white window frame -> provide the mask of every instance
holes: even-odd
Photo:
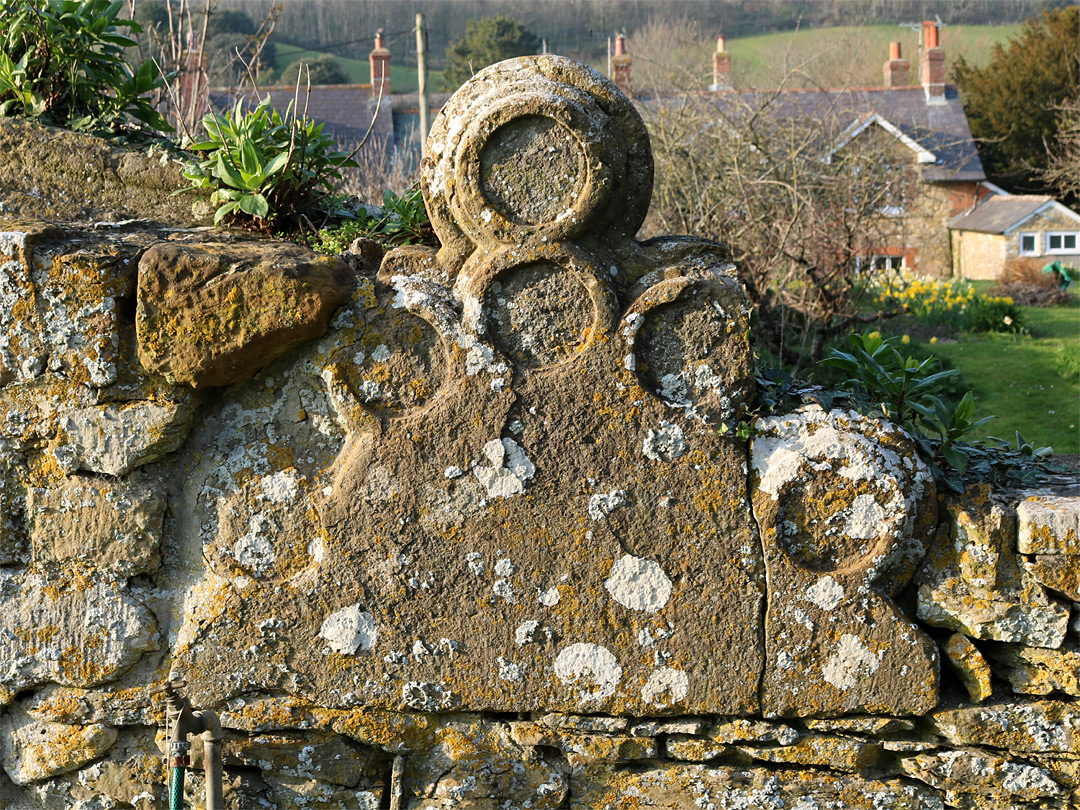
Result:
[[[1018,255],[1022,257],[1039,256],[1039,241],[1037,232],[1021,232],[1018,236]],[[1032,242],[1032,246],[1030,250],[1024,250],[1024,238],[1030,238]]]
[[[1080,232],[1076,231],[1048,231],[1045,235],[1046,255],[1068,255],[1080,253],[1078,246],[1080,243]],[[1061,237],[1061,247],[1057,248],[1051,248],[1051,239],[1054,237]],[[1072,236],[1073,242],[1073,248],[1067,248],[1064,245],[1065,239]]]

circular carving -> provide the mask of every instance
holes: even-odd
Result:
[[[340,348],[332,358],[343,367],[348,385],[356,400],[369,409],[387,416],[396,416],[410,409],[422,407],[440,388],[447,372],[447,360],[440,335],[427,321],[411,313],[398,311],[385,321],[372,321],[359,342]]]
[[[510,221],[535,225],[554,221],[560,214],[571,209],[581,193],[587,174],[584,150],[570,131],[558,122],[544,116],[528,115],[513,120],[494,131],[483,146],[480,156],[481,191],[486,201]]]
[[[585,344],[593,327],[596,316],[590,295],[575,272],[552,263],[541,261],[512,268],[499,275],[488,287],[485,296],[485,308],[488,313],[494,341],[500,350],[520,365],[531,367],[547,366],[564,361],[577,354]]]
[[[743,336],[742,316],[735,298],[704,287],[686,289],[676,300],[653,307],[646,312],[635,341],[639,373],[646,387],[671,406],[698,410],[716,420],[729,419],[747,398],[750,375],[750,353],[748,343]]]
[[[896,527],[905,517],[904,513],[897,514],[895,504],[890,508],[881,504],[882,492],[860,491],[852,481],[830,471],[815,469],[801,479],[788,483],[781,498],[775,524],[778,545],[795,565],[806,570],[822,573],[835,572],[853,573],[871,566],[897,542]]]

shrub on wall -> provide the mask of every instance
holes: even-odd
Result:
[[[27,118],[75,130],[92,131],[115,131],[135,121],[159,131],[172,130],[146,95],[163,85],[156,66],[149,60],[134,70],[127,62],[125,51],[137,43],[121,31],[141,32],[138,23],[118,17],[124,4],[118,0],[50,0],[34,3],[17,0],[0,0],[0,115]]]

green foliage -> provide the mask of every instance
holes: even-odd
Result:
[[[470,19],[467,23],[465,35],[460,39],[451,43],[447,49],[447,67],[444,73],[444,80],[453,87],[457,87],[483,68],[505,59],[538,53],[540,43],[536,35],[508,15],[498,15],[493,17],[480,19]]]
[[[41,0],[32,3],[25,0],[0,0],[0,116],[23,117],[75,130],[105,132],[127,126],[132,120],[164,132],[172,129],[145,95],[163,85],[156,67],[149,60],[134,70],[128,65],[124,51],[137,43],[120,30],[137,33],[142,30],[137,23],[118,17],[124,4],[119,0]]]
[[[964,106],[973,135],[979,140],[979,149],[985,169],[990,176],[1037,189],[1034,179],[1047,165],[1047,144],[1054,140],[1059,128],[1058,106],[1080,94],[1080,61],[1076,45],[1080,38],[1080,7],[1071,6],[1047,11],[1042,18],[1028,20],[1018,37],[1010,41],[1007,47],[995,46],[991,60],[982,68],[971,65],[961,57],[955,64],[953,75],[962,92]]]
[[[964,491],[963,478],[966,472],[977,478],[994,482],[1031,483],[1038,471],[1029,463],[1050,454],[1050,448],[1024,450],[1021,440],[1015,453],[999,440],[992,446],[964,442],[962,437],[990,421],[994,416],[975,419],[973,395],[968,391],[958,402],[943,396],[945,382],[960,373],[955,369],[939,371],[933,358],[919,360],[901,353],[902,341],[898,338],[882,339],[877,333],[849,336],[848,351],[833,349],[823,362],[849,374],[848,384],[854,387],[853,399],[863,410],[887,417],[905,429],[931,467],[938,483],[958,492]]]
[[[299,79],[302,85],[306,85],[309,77],[311,85],[324,85],[345,84],[349,83],[349,78],[337,59],[327,53],[311,59],[293,62],[282,71],[279,82],[291,86],[295,85]],[[301,72],[302,65],[307,67],[306,71]]]
[[[333,208],[332,181],[341,179],[341,168],[356,166],[347,153],[333,150],[334,140],[322,132],[324,125],[296,118],[290,105],[284,116],[271,108],[268,96],[253,109],[245,112],[243,100],[238,101],[231,113],[223,115],[212,112],[202,120],[208,140],[191,145],[191,150],[206,154],[202,160],[188,165],[185,175],[199,191],[210,192],[211,202],[217,206],[215,225],[228,216],[243,219],[245,215],[265,229],[272,224],[282,227],[295,226],[301,217],[316,211],[328,211]]]
[[[345,220],[337,225],[319,230],[316,238],[310,245],[315,251],[327,254],[337,254],[345,251],[356,238],[369,238],[388,246],[410,244],[424,241],[430,230],[430,223],[420,189],[412,189],[399,196],[388,190],[384,192],[384,209],[378,216],[362,209],[357,212],[354,218]]]

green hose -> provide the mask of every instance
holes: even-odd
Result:
[[[183,810],[184,776],[185,769],[182,767],[175,767],[171,768],[169,810]]]

